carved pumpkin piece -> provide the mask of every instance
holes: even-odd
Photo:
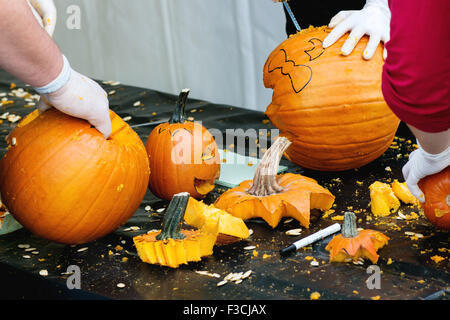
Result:
[[[176,108],[170,121],[159,125],[150,134],[146,144],[146,148],[148,155],[152,174],[149,185],[151,191],[160,198],[170,200],[175,193],[188,192],[194,198],[202,198],[215,188],[215,180],[220,176],[220,156],[214,138],[207,129],[199,123],[186,121],[184,109],[189,90],[185,89],[180,94]]]
[[[376,181],[369,186],[370,191],[371,205],[371,210],[374,215],[379,216],[389,216],[392,212],[396,212],[400,206],[400,202],[389,185],[378,181]]]
[[[366,229],[359,231],[356,228],[356,218],[354,213],[350,212],[346,212],[344,215],[344,221],[341,234],[334,236],[325,249],[330,252],[330,262],[345,262],[356,261],[361,258],[368,258],[374,265],[378,260],[379,256],[376,251],[388,243],[389,238],[380,232],[374,230]]]
[[[189,201],[184,218],[186,223],[197,228],[208,230],[215,230],[218,223],[218,235],[216,244],[227,244],[239,241],[248,238],[249,234],[249,231],[242,219],[233,216],[227,212],[218,208],[214,207],[214,205],[208,205],[200,201],[195,200],[194,198],[190,198]]]
[[[169,205],[166,211],[163,222],[162,230],[150,232],[133,238],[134,243],[139,256],[142,261],[151,264],[157,264],[174,268],[192,261],[200,261],[202,257],[212,255],[213,251],[213,247],[216,241],[218,229],[218,224],[208,229],[196,230],[181,230],[181,225],[186,209],[186,207],[190,197],[188,193],[181,193],[174,196]]]
[[[225,210],[234,216],[245,220],[258,217],[262,217],[273,229],[277,226],[282,217],[292,217],[300,222],[301,225],[308,228],[310,221],[310,210],[314,208],[322,210],[326,210],[330,209],[334,201],[334,197],[329,191],[318,185],[316,181],[310,178],[297,174],[288,173],[281,175],[276,175],[279,163],[283,153],[290,144],[288,139],[282,137],[277,139],[274,143],[264,155],[257,169],[253,180],[243,181],[238,187],[228,190],[217,199],[214,205],[218,208]]]

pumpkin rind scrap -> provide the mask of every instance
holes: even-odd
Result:
[[[216,201],[214,205],[218,208],[225,210],[234,216],[245,220],[259,217],[263,219],[273,228],[278,225],[282,217],[291,217],[299,221],[302,226],[308,228],[310,223],[310,209],[319,209],[323,211],[329,210],[333,204],[335,198],[329,191],[322,187],[313,179],[297,174],[288,173],[280,175],[273,174],[261,174],[261,169],[265,169],[266,166],[271,166],[273,172],[277,172],[278,165],[281,155],[287,146],[279,147],[282,143],[289,140],[281,136],[271,147],[264,156],[257,168],[254,179],[244,181],[238,186],[223,193]],[[265,156],[275,147],[281,148],[270,159]],[[252,190],[260,190],[264,196],[253,194]],[[270,193],[266,192],[271,189]]]
[[[330,262],[343,262],[356,261],[360,258],[368,258],[373,264],[377,263],[379,256],[376,251],[388,243],[389,238],[380,232],[368,229],[358,231],[352,236],[345,235],[345,229],[343,226],[341,234],[334,236],[325,249],[330,252]],[[355,218],[353,212],[353,217],[350,217],[346,212],[344,219],[344,225],[349,219],[353,218],[353,221],[348,224],[354,224],[353,228],[356,230]]]
[[[377,181],[369,186],[370,191],[371,205],[371,210],[374,215],[379,216],[389,216],[392,212],[396,212],[400,206],[400,202],[388,184]]]
[[[204,229],[198,230],[180,230],[181,222],[185,213],[189,197],[189,193],[179,193],[173,197],[165,214],[162,230],[152,231],[146,234],[134,237],[133,239],[138,255],[143,262],[176,268],[183,264],[193,261],[199,261],[205,256],[213,255],[213,247],[216,242],[218,231],[218,224],[208,230]]]
[[[212,231],[216,229],[218,223],[218,234],[216,244],[227,244],[239,241],[249,237],[249,231],[243,220],[233,216],[227,212],[218,208],[214,207],[214,205],[208,205],[200,201],[195,200],[194,198],[190,198],[189,201],[184,218],[186,223],[197,228],[205,230],[210,230]]]
[[[112,130],[110,138],[106,140],[103,135],[86,121],[66,115],[52,108],[39,115],[37,110],[25,117],[9,135],[7,139],[9,150],[0,162],[0,189],[2,201],[17,221],[33,233],[43,238],[57,242],[69,244],[78,244],[95,240],[115,230],[128,220],[138,208],[146,192],[150,173],[145,148],[139,137],[118,115],[110,111]]]
[[[396,178],[392,184],[392,190],[395,196],[403,202],[403,203],[408,204],[418,205],[419,203],[418,199],[414,197],[408,188],[406,184],[406,182],[400,183]]]
[[[181,94],[171,121],[159,125],[153,129],[146,143],[146,149],[148,154],[151,173],[149,189],[158,197],[169,201],[176,193],[187,192],[193,197],[198,199],[203,197],[215,188],[215,180],[220,176],[220,155],[214,138],[208,130],[198,122],[186,121],[184,112],[185,104],[189,92],[186,88]]]
[[[265,64],[263,78],[265,87],[273,89],[272,101],[265,112],[272,122],[292,143],[286,153],[288,158],[296,164],[306,168],[324,171],[341,171],[360,167],[376,159],[386,151],[392,142],[400,120],[392,112],[385,102],[381,90],[381,80],[383,61],[382,54],[383,48],[380,44],[372,59],[364,60],[361,55],[367,44],[368,37],[364,36],[358,43],[351,55],[343,56],[340,51],[346,37],[342,37],[334,44],[326,49],[322,48],[322,42],[331,30],[326,27],[314,28],[310,27],[290,37],[279,45],[269,56]]]
[[[450,230],[450,167],[449,167],[436,174],[426,177],[419,181],[418,185],[424,194],[425,198],[425,203],[421,203],[425,215],[430,222],[439,228],[447,230]]]

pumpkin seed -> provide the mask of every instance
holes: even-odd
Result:
[[[30,245],[28,244],[20,244],[19,243],[18,248],[23,248],[21,249],[25,248],[25,249],[30,247]]]
[[[159,214],[160,213],[164,211],[166,209],[164,208],[160,208],[156,210]]]
[[[118,282],[117,287],[122,288],[126,287],[125,286],[125,284],[123,283],[119,283]]]
[[[300,229],[292,229],[285,232],[288,235],[295,236],[300,235],[302,230]]]
[[[78,252],[82,252],[88,250],[88,247],[83,247],[85,248],[81,248],[76,251]]]
[[[219,287],[224,285],[229,282],[225,280],[223,280],[217,283],[217,287]]]
[[[32,257],[28,255],[23,255],[23,258],[28,259],[30,259]]]
[[[238,284],[242,282],[242,279],[238,279],[240,280],[235,281],[235,284]]]
[[[40,270],[39,273],[41,276],[48,276],[48,271],[44,269],[42,270]]]
[[[253,270],[249,270],[247,271],[242,275],[241,279],[243,279],[247,278],[251,275],[252,271]]]
[[[246,250],[252,250],[256,248],[256,246],[252,245],[248,246],[247,246],[242,249]]]

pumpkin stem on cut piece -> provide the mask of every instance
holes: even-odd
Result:
[[[169,121],[170,124],[177,123],[184,123],[186,119],[185,113],[185,109],[186,101],[190,91],[190,89],[183,89],[179,95],[177,102],[176,107]]]
[[[352,212],[345,212],[344,215],[344,219],[341,232],[343,237],[346,238],[353,238],[357,236],[358,234],[356,223],[356,217],[354,213]]]
[[[183,220],[186,209],[190,196],[186,191],[181,193],[175,194],[170,202],[165,214],[162,228],[161,233],[156,236],[157,240],[179,239],[183,239],[186,237],[181,231],[181,223]]]
[[[256,196],[266,196],[272,194],[278,193],[283,191],[283,189],[276,181],[279,163],[283,154],[290,145],[291,143],[286,137],[279,137],[265,153],[258,166],[255,173],[252,185],[248,191],[249,194]]]

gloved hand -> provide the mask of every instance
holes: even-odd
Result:
[[[55,6],[53,0],[27,0],[36,18],[42,27],[46,30],[48,34],[52,37],[56,26],[57,15],[57,11]]]
[[[367,0],[365,5],[362,10],[341,11],[330,20],[329,27],[334,28],[327,37],[323,40],[323,47],[326,48],[330,46],[334,43],[347,32],[351,31],[341,50],[343,55],[349,55],[353,50],[361,38],[366,34],[370,37],[363,54],[364,59],[371,59],[380,41],[386,43],[390,38],[390,20],[391,14],[388,5],[388,0]],[[384,48],[383,57],[385,60],[387,56],[386,47]]]
[[[419,180],[424,178],[427,176],[437,173],[441,171],[450,165],[450,146],[443,152],[439,154],[431,154],[423,150],[418,141],[419,148],[411,153],[408,161],[402,170],[408,188],[415,197],[421,202],[425,202],[425,198],[424,195],[418,186]]]
[[[69,115],[86,120],[103,134],[105,138],[108,138],[112,131],[109,110],[109,103],[107,94],[98,83],[72,69],[67,59],[63,55],[64,63],[63,70],[57,78],[49,84],[43,87],[37,88],[33,88],[42,95],[38,105],[39,112],[43,112],[49,108],[54,107],[60,111]]]

